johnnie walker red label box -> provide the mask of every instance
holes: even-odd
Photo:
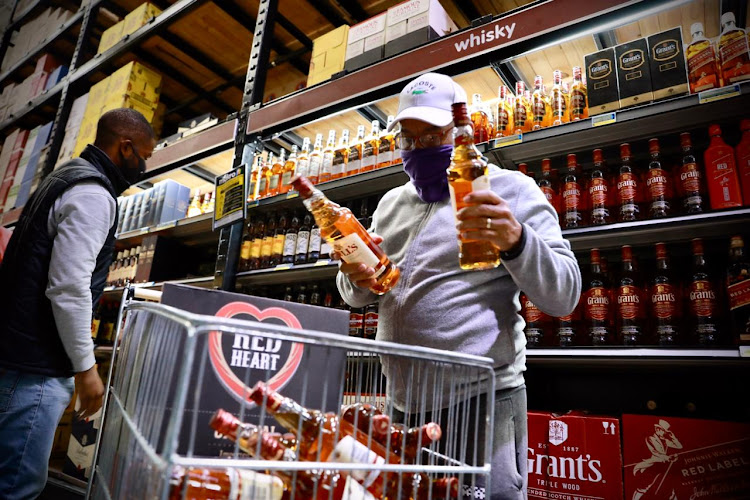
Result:
[[[528,499],[547,499],[557,498],[571,500],[586,500],[597,499],[616,500],[623,499],[622,462],[619,419],[611,417],[583,415],[577,412],[561,415],[543,412],[528,412]]]
[[[629,499],[689,499],[716,500],[750,498],[750,424],[694,419],[625,414],[623,418],[625,496]]]

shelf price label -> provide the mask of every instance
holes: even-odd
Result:
[[[280,264],[273,268],[273,271],[283,271],[291,269],[292,265],[288,264]]]
[[[317,261],[316,261],[313,266],[313,267],[326,266],[332,262],[328,259],[322,259]]]
[[[215,230],[232,224],[246,217],[247,205],[245,202],[247,189],[246,184],[247,177],[246,164],[241,166],[215,178],[215,207],[213,219],[213,229]]]
[[[295,191],[289,191],[286,195],[286,199],[291,199],[296,198],[299,196],[299,192]]]
[[[733,97],[739,96],[741,93],[739,84],[735,84],[729,86],[703,91],[698,94],[699,104],[704,104]]]
[[[523,134],[517,134],[495,139],[492,143],[492,148],[499,148],[517,144],[523,142]]]
[[[612,112],[610,113],[606,113],[598,115],[591,117],[591,121],[592,127],[595,127],[607,125],[617,122],[616,112]]]

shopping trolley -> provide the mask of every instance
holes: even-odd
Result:
[[[110,379],[105,396],[103,421],[86,498],[105,499],[151,499],[184,498],[185,487],[175,486],[175,471],[194,469],[247,470],[269,473],[276,471],[299,474],[311,471],[337,471],[342,474],[422,474],[431,478],[457,477],[467,495],[481,487],[489,488],[494,404],[477,404],[485,394],[494,394],[495,382],[491,359],[415,346],[368,340],[248,321],[192,314],[166,305],[123,300],[114,346]],[[194,454],[201,391],[223,389],[204,386],[209,354],[202,339],[217,332],[224,336],[240,334],[293,343],[304,349],[315,346],[316,352],[346,354],[346,361],[322,388],[323,399],[334,393],[339,404],[365,403],[374,405],[393,422],[401,422],[408,427],[437,422],[443,431],[440,441],[421,442],[418,459],[412,463],[381,461],[376,465],[327,461],[272,461],[245,457],[237,442],[230,457],[207,457]],[[223,408],[244,420],[252,405],[245,397],[232,408]],[[261,404],[259,429],[280,425]],[[319,402],[301,398],[300,405],[315,409]],[[246,387],[254,385],[249,368],[243,375]],[[402,499],[402,485],[399,480],[397,496]],[[301,500],[292,489],[290,500]],[[266,373],[260,380],[269,380],[271,372]],[[424,498],[433,500],[431,491]]]

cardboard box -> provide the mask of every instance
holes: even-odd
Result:
[[[6,171],[7,170],[11,155],[13,152],[16,141],[21,131],[20,129],[15,129],[4,139],[2,150],[0,150],[0,181],[4,180]]]
[[[625,498],[698,498],[708,500],[750,498],[750,424],[646,415],[627,415],[622,416],[623,423]]]
[[[352,71],[373,63],[380,61],[384,56],[385,40],[385,32],[387,12],[383,13],[351,27],[348,36],[347,48],[345,56],[345,70]]]
[[[52,71],[47,79],[46,86],[45,84],[44,90],[48,90],[52,88],[56,85],[67,75],[68,71],[68,67],[64,65],[60,65]]]
[[[614,47],[617,66],[617,74],[620,106],[624,107],[649,102],[653,100],[650,65],[648,56],[649,52],[646,38],[640,38]]]
[[[97,54],[104,53],[119,42],[123,37],[124,22],[120,21],[103,32],[98,46]]]
[[[151,18],[156,17],[161,14],[162,11],[151,3],[145,2],[124,17],[122,35],[123,37],[136,31],[144,25],[149,22]]]
[[[313,42],[313,47],[307,83],[308,87],[327,80],[334,74],[343,70],[345,61],[349,26],[345,25],[337,28],[317,38]]]
[[[647,40],[648,44],[651,76],[654,99],[660,99],[689,93],[689,87],[685,54],[683,49],[682,30],[679,26],[669,30],[649,36]]]
[[[157,225],[180,219],[185,218],[190,201],[190,188],[170,179],[158,182],[154,187],[156,191],[156,199],[154,209],[153,225]]]
[[[41,160],[42,150],[47,146],[52,127],[54,122],[49,122],[39,128],[36,139],[32,149],[27,145],[24,154],[31,149],[27,164],[26,169],[17,197],[15,206],[19,207],[24,205],[31,193],[34,179],[38,177],[44,164]]]
[[[109,78],[107,89],[108,97],[102,104],[108,100],[117,97],[129,96],[143,105],[149,107],[155,108],[158,102],[161,89],[161,75],[137,62],[133,61],[114,72]]]
[[[195,456],[214,456],[233,451],[234,442],[216,436],[208,424],[213,413],[220,407],[238,416],[241,401],[245,400],[248,391],[260,380],[267,381],[271,387],[307,407],[328,411],[339,411],[346,355],[345,350],[328,348],[321,345],[295,343],[249,331],[235,334],[215,332],[197,337],[197,353],[208,352],[202,387],[197,384],[197,369],[193,373],[195,378],[191,386],[202,391],[190,390],[186,403],[182,429],[177,449],[178,453],[186,452],[189,437],[195,437]],[[328,332],[343,336],[348,334],[348,311],[326,308],[220,291],[168,284],[163,286],[162,303],[195,313],[255,321],[266,324]],[[265,419],[261,422],[261,410],[253,404],[247,407],[243,419],[248,422],[282,429],[278,422],[264,411]],[[195,432],[190,428],[194,417],[196,422]]]
[[[438,0],[409,0],[388,9],[387,15],[384,56],[388,57],[411,49],[458,30],[456,25],[444,9]]]
[[[16,207],[16,202],[20,188],[25,179],[29,160],[35,147],[36,142],[41,126],[37,126],[29,132],[26,144],[22,152],[17,165],[13,183],[8,192],[5,202],[5,210],[9,210]]]
[[[591,54],[586,55],[584,60],[586,69],[589,114],[594,115],[619,109],[620,105],[618,90],[618,82],[614,48],[608,48]]]
[[[622,461],[620,443],[619,420],[613,417],[591,416],[573,412],[561,416],[542,412],[528,412],[528,499],[564,498],[570,500],[589,500],[594,498],[617,500],[623,498]]]

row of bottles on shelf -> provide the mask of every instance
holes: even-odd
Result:
[[[201,190],[197,190],[188,207],[186,217],[188,218],[198,216],[204,214],[213,212],[215,203],[213,190],[208,190],[204,193],[199,192]]]
[[[242,241],[239,270],[246,271],[269,268],[282,264],[293,265],[311,263],[330,258],[331,247],[320,234],[320,229],[315,223],[312,213],[293,211],[289,212],[283,211],[279,213],[271,213],[265,218],[261,216],[249,220]],[[343,206],[349,206],[356,211],[360,223],[368,228],[372,220],[370,215],[380,197],[374,196],[348,202]]]
[[[118,302],[101,300],[96,307],[92,318],[91,329],[91,336],[95,344],[100,345],[111,345],[114,340],[115,325],[119,314]]]
[[[438,423],[430,422],[414,427],[390,421],[390,417],[371,404],[359,403],[343,407],[339,413],[307,408],[275,391],[263,382],[258,382],[249,395],[250,400],[266,409],[288,432],[281,434],[240,420],[229,412],[218,409],[208,423],[215,432],[236,443],[242,453],[256,459],[291,462],[329,461],[374,466],[378,464],[415,464],[420,462],[422,448],[432,447],[442,438],[443,430]],[[457,498],[459,493],[459,478],[450,476],[435,478],[421,472],[402,472],[386,474],[378,471],[299,470],[295,472],[284,469],[260,472],[234,469],[185,469],[177,467],[172,472],[170,498],[195,498],[230,499],[241,483],[242,491],[255,492],[254,498],[297,498],[301,500],[357,498],[365,499],[388,498],[396,500],[417,500],[431,498]]]
[[[655,245],[655,263],[647,278],[641,270],[630,246],[626,245],[621,248],[621,271],[616,278],[610,271],[607,259],[598,249],[591,249],[590,267],[577,308],[572,314],[561,318],[552,318],[543,313],[525,295],[521,297],[522,314],[526,323],[525,330],[529,347],[554,346],[558,347],[622,345],[627,346],[657,345],[662,346],[696,345],[705,347],[750,342],[750,262],[745,258],[743,240],[739,235],[730,239],[729,262],[725,269],[718,269],[706,260],[703,240],[695,239],[691,241],[692,266],[676,266],[672,264],[667,246],[663,242]],[[685,275],[677,270],[688,268],[691,272]],[[723,281],[717,276],[722,270],[724,274]]]
[[[313,184],[320,183],[397,164],[401,161],[393,132],[380,131],[380,121],[372,120],[370,134],[365,136],[365,125],[359,125],[356,139],[350,144],[349,130],[344,128],[337,146],[335,130],[330,130],[324,147],[322,134],[317,134],[311,151],[310,138],[304,138],[301,151],[294,145],[288,158],[284,149],[278,157],[272,153],[255,155],[248,193],[248,201],[260,199],[286,193],[292,190],[291,179],[296,176],[308,177]],[[394,116],[388,116],[388,126],[393,122]]]
[[[692,40],[685,50],[691,92],[698,92],[728,85],[750,78],[750,34],[746,34],[744,30],[736,26],[736,20],[733,12],[725,12],[721,18],[721,33],[715,41],[706,38],[703,23],[693,23],[690,28]]]
[[[140,244],[133,247],[117,252],[116,257],[110,265],[108,274],[105,282],[106,286],[117,287],[124,286],[128,283],[134,283],[135,281],[139,263],[143,261],[143,255],[145,250]]]
[[[734,148],[723,141],[720,126],[714,125],[709,126],[710,144],[703,154],[703,166],[693,150],[691,134],[687,132],[680,134],[681,156],[677,161],[662,158],[660,140],[655,138],[648,141],[650,159],[647,166],[642,167],[634,163],[630,143],[620,144],[620,164],[612,168],[605,162],[601,148],[593,151],[593,166],[585,176],[575,154],[567,154],[567,165],[564,175],[558,176],[549,159],[542,160],[540,177],[537,184],[558,213],[563,229],[672,216],[678,214],[695,214],[708,211],[740,207],[750,204],[750,120],[741,120],[742,139]],[[534,173],[528,173],[526,163],[520,163],[519,170],[533,177]]]
[[[563,80],[561,70],[554,70],[552,87],[548,93],[540,74],[535,77],[533,91],[527,90],[524,81],[516,82],[515,94],[504,85],[499,86],[497,102],[493,109],[488,102],[483,102],[480,94],[473,94],[470,111],[474,129],[475,142],[480,143],[496,138],[518,134],[588,118],[588,106],[586,85],[580,66],[573,67],[573,81],[570,87]]]

